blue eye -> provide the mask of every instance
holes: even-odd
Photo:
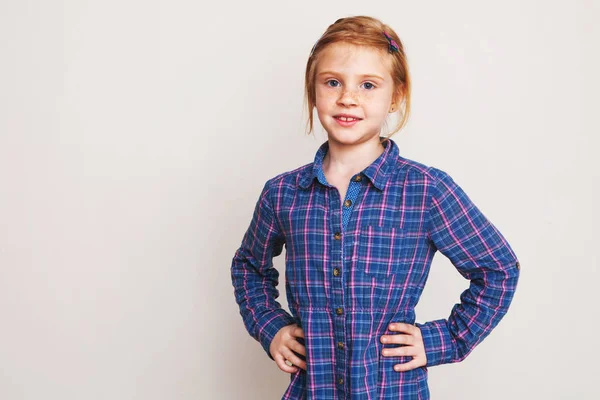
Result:
[[[331,79],[326,81],[326,85],[333,88],[339,87],[339,83],[338,81],[334,79]],[[364,85],[365,85],[365,89],[370,90],[374,89],[376,86],[370,82],[365,82]],[[334,81],[335,85],[330,84]]]
[[[375,87],[372,83],[368,82],[365,82],[365,85],[369,85],[372,87],[365,87],[370,90],[371,89],[375,88]]]

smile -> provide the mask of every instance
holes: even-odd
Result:
[[[334,117],[335,120],[342,126],[348,127],[353,125],[360,121],[361,120],[357,118],[347,117]]]

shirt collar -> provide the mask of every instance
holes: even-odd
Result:
[[[360,173],[367,177],[378,190],[383,190],[389,178],[390,166],[394,164],[399,154],[399,150],[397,144],[391,139],[383,143],[384,149],[382,154]],[[322,167],[323,160],[329,148],[329,141],[325,141],[319,148],[316,153],[312,167],[305,169],[299,178],[298,185],[302,188],[307,188],[311,186],[315,178],[325,185],[326,181]],[[380,136],[380,141],[384,138]]]

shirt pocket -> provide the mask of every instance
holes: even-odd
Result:
[[[360,227],[359,233],[357,253],[357,269],[379,282],[399,283],[399,281],[403,281],[406,274],[408,242],[406,231],[399,227],[394,227],[371,225]]]

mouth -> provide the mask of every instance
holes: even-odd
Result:
[[[357,123],[363,119],[360,118],[352,115],[344,114],[338,114],[333,117],[338,123],[339,124],[343,126],[351,126]]]

